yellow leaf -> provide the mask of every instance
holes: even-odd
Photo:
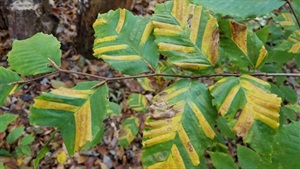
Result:
[[[247,134],[254,121],[254,120],[258,120],[275,129],[279,127],[279,114],[281,99],[274,94],[270,93],[269,89],[270,85],[264,81],[248,75],[243,75],[238,78],[236,77],[224,78],[220,80],[214,85],[210,87],[211,94],[215,97],[214,101],[220,114],[225,117],[228,117],[229,120],[233,120],[239,110],[242,112],[238,116],[233,129],[237,134],[238,136],[245,137]]]
[[[66,153],[63,151],[62,151],[58,154],[57,159],[57,160],[59,164],[64,164],[66,162],[67,158]]]

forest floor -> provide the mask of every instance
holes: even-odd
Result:
[[[105,121],[105,131],[102,143],[92,149],[78,153],[73,157],[68,157],[63,163],[59,163],[58,155],[67,151],[62,142],[62,138],[59,132],[55,133],[54,138],[49,144],[50,150],[39,163],[39,168],[71,168],[75,169],[92,168],[98,168],[107,169],[111,168],[120,169],[133,168],[137,169],[141,168],[141,151],[142,147],[141,142],[141,131],[131,145],[125,148],[121,148],[118,144],[118,138],[120,130],[120,125],[125,118],[135,114],[132,110],[126,106],[126,99],[130,93],[140,93],[147,94],[135,80],[126,80],[124,81],[116,81],[109,84],[110,92],[110,100],[120,104],[122,108],[121,116],[107,118]],[[28,118],[30,105],[35,101],[32,100],[43,92],[47,92],[53,89],[61,87],[72,87],[80,82],[94,79],[76,75],[72,75],[62,73],[53,75],[23,86],[23,88],[9,97],[4,105],[0,109],[0,113],[9,112],[19,116],[14,122],[10,124],[5,132],[0,133],[0,149],[3,148],[12,153],[17,149],[19,140],[11,144],[6,143],[5,139],[8,133],[17,126],[25,126],[23,135],[34,135],[35,139],[30,147],[31,155],[18,158],[0,156],[0,160],[7,168],[16,169],[20,168],[24,169],[33,167],[33,162],[42,148],[52,136],[52,134],[55,129],[51,127],[44,127],[30,126]],[[61,68],[71,70],[109,77],[117,77],[122,75],[115,71],[111,70],[108,64],[96,59],[92,60],[88,60],[76,52],[75,46],[76,28],[76,5],[73,0],[54,0],[52,4],[53,9],[53,13],[60,21],[55,35],[62,44],[61,50],[63,51]],[[131,11],[138,15],[150,16],[154,11],[154,5],[165,0],[137,0],[133,5]],[[0,66],[7,67],[7,52],[11,49],[12,39],[10,38],[7,30],[0,30]],[[228,147],[235,157],[234,146],[229,143]],[[300,91],[298,87],[298,93],[300,96]],[[143,119],[143,115],[138,116]]]

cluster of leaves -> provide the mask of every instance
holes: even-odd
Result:
[[[24,135],[24,129],[25,127],[21,125],[17,125],[16,127],[9,129],[8,129],[8,125],[11,123],[16,123],[17,120],[16,120],[18,116],[10,113],[6,113],[2,115],[0,115],[0,133],[4,133],[6,132],[4,131],[9,130],[8,134],[5,137],[5,141],[1,141],[0,156],[13,157],[17,158],[18,159],[18,163],[21,163],[22,159],[27,156],[31,154],[30,144],[34,141],[34,137],[32,134],[28,135],[28,134]]]
[[[227,143],[240,137],[244,140],[237,145],[238,165],[243,168],[289,168],[300,165],[297,155],[300,150],[299,137],[300,124],[295,113],[300,113],[297,96],[293,90],[284,84],[286,77],[276,79],[275,85],[250,75],[255,71],[274,72],[282,72],[283,65],[292,60],[300,67],[300,33],[295,21],[289,12],[281,12],[277,17],[270,12],[284,5],[284,1],[276,0],[242,1],[210,0],[172,0],[156,6],[155,14],[150,18],[135,16],[127,10],[120,9],[99,15],[93,26],[95,30],[94,56],[102,59],[124,75],[136,75],[153,73],[183,75],[189,79],[179,79],[172,77],[159,76],[151,78],[142,78],[137,80],[145,90],[155,94],[149,109],[146,97],[140,94],[132,94],[128,99],[128,105],[135,111],[148,112],[143,133],[143,166],[149,168],[207,168],[207,163],[204,156],[207,151],[215,168],[239,168],[229,153]],[[59,88],[35,98],[35,103],[31,106],[30,123],[34,125],[55,127],[60,131],[69,154],[94,146],[101,141],[104,129],[102,121],[107,116],[121,112],[117,104],[108,101],[108,88],[105,82],[92,81],[80,83],[73,88]],[[60,66],[60,43],[52,36],[39,33],[27,40],[15,41],[8,58],[10,69],[0,67],[0,104],[4,104],[6,96],[22,87],[12,82],[23,81],[19,75],[28,76],[52,72]],[[138,132],[140,122],[133,116],[122,124],[123,130],[120,141],[121,146],[128,146]],[[242,73],[240,77],[216,77],[216,83],[208,87],[198,79],[191,78],[195,75],[209,75],[214,72],[221,73],[225,72]],[[165,88],[165,83],[170,80],[175,82]],[[294,5],[299,9],[300,3],[295,0]],[[258,22],[252,23],[253,19],[255,16]],[[160,54],[164,56],[160,60]]]

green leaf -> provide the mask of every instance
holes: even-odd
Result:
[[[30,156],[31,155],[31,151],[30,146],[27,145],[23,146],[24,145],[16,147],[16,154],[18,158],[26,156]]]
[[[6,169],[6,168],[2,162],[0,162],[0,169]]]
[[[33,168],[35,169],[37,168],[40,161],[46,154],[46,153],[50,151],[49,145],[52,140],[54,139],[56,132],[55,130],[53,133],[52,131],[51,138],[45,143],[47,144],[43,145],[43,147],[38,153],[36,157],[33,161]]]
[[[274,62],[275,62],[280,66],[278,66],[280,71],[281,70],[283,65],[284,64],[288,61],[293,59],[294,58],[298,58],[297,55],[298,54],[292,53],[288,53],[285,48],[284,46],[284,49],[280,49],[278,48],[283,46],[279,45],[280,46],[276,47],[274,51],[270,57],[269,61]]]
[[[297,119],[295,112],[291,109],[289,109],[289,108],[285,106],[281,108],[280,121],[281,126],[284,124],[286,124],[288,120],[292,121],[296,121],[296,117]]]
[[[284,84],[278,86],[274,84],[271,84],[271,89],[272,93],[275,93],[276,94],[284,100],[285,100],[293,104],[297,103],[298,99],[298,97],[296,91],[295,91],[288,86],[282,85]]]
[[[267,41],[269,36],[269,27],[264,27],[260,29],[256,32],[257,37],[263,42],[264,45]]]
[[[253,68],[257,68],[261,67],[266,59],[267,51],[263,43],[252,30],[248,29],[246,26],[233,21],[226,20],[222,20],[219,22],[220,28],[220,36],[221,34],[220,47],[222,48],[224,57],[228,57],[233,63],[231,64],[237,64],[241,68],[246,67],[244,66],[249,66]]]
[[[123,147],[125,147],[131,144],[132,140],[133,141],[139,130],[139,123],[138,118],[133,117],[131,118],[127,118],[122,124],[122,128],[120,132],[119,140],[119,144]]]
[[[48,153],[50,151],[50,147],[49,149],[48,145],[47,145],[43,147],[39,152],[37,156],[33,161],[33,163],[34,169],[36,169],[37,168],[39,163],[41,159],[43,159],[47,152]]]
[[[121,110],[120,106],[116,103],[112,102],[109,102],[107,108],[107,112],[106,116],[116,116],[120,115],[121,111]]]
[[[152,106],[150,106],[153,110],[151,117],[147,119],[143,135],[143,152],[142,159],[144,168],[163,168],[167,167],[172,168],[192,168],[199,167],[199,164],[204,152],[216,135],[214,129],[214,125],[217,114],[214,107],[211,104],[211,97],[205,85],[198,82],[184,79],[178,81],[166,88],[156,96],[154,97]]]
[[[151,71],[155,68],[158,62],[159,56],[156,45],[154,43],[154,38],[152,34],[153,26],[149,19],[144,17],[135,16],[127,10],[123,9],[119,9],[115,11],[110,11],[105,14],[100,14],[97,19],[93,25],[95,32],[96,38],[94,44],[94,56],[102,59],[110,64],[112,68],[116,69],[124,74],[133,75]]]
[[[298,103],[294,104],[286,105],[284,106],[290,109],[291,109],[297,113],[300,114],[300,106],[298,105],[296,104]]]
[[[258,120],[262,122],[275,129],[279,127],[279,113],[280,109],[281,99],[274,94],[270,94],[270,85],[264,81],[248,75],[243,75],[239,77],[227,77],[220,80],[215,84],[209,88],[211,93],[214,98],[213,102],[217,107],[218,111],[222,116],[227,118],[229,122],[233,120],[239,110],[241,109],[241,112],[233,128],[233,129],[237,134],[239,136],[245,137],[249,129],[254,121]]]
[[[235,134],[229,127],[227,123],[228,123],[226,119],[225,119],[221,116],[217,119],[217,123],[218,127],[223,135],[229,137],[227,138],[236,139],[236,135]]]
[[[235,164],[232,157],[227,154],[218,152],[209,152],[209,154],[211,158],[213,164],[216,168],[217,169],[238,169],[238,168]]]
[[[282,93],[282,92],[276,84],[270,83],[271,87],[270,91],[275,94],[279,96],[280,98],[284,99],[284,93]]]
[[[298,16],[299,19],[300,13],[300,1],[294,0],[292,2],[292,7],[293,7],[295,11]]]
[[[138,112],[144,112],[148,110],[148,105],[146,104],[148,104],[147,100],[145,96],[141,94],[139,94],[133,93],[129,95],[128,100],[128,106],[132,109]]]
[[[202,6],[198,6],[191,4],[186,0],[174,0],[171,2],[167,2],[157,5],[156,8],[155,13],[152,18],[154,27],[154,33],[159,52],[168,58],[168,61],[184,69],[199,73],[210,73],[218,60],[218,47],[219,37],[217,20],[208,13]]]
[[[9,123],[13,122],[18,116],[13,114],[8,113],[4,113],[6,114],[0,115],[0,133],[6,130],[7,127]]]
[[[279,129],[278,133],[275,136],[274,142],[273,145],[273,153],[272,158],[273,168],[287,168],[285,169],[291,168],[295,168],[295,166],[300,166],[299,154],[300,150],[300,146],[299,142],[300,138],[300,122],[292,122],[291,124],[287,125],[283,125],[283,127]]]
[[[290,87],[288,86],[282,85],[281,84],[280,89],[284,95],[284,99],[293,104],[296,104],[298,100],[298,96],[295,90],[294,90]]]
[[[21,145],[25,146],[23,145],[29,145],[34,141],[35,137],[32,135],[28,135],[24,137],[23,137],[21,141]]]
[[[242,169],[258,169],[259,161],[260,161],[260,157],[257,153],[250,149],[246,147],[239,145],[237,147],[237,151],[238,161]]]
[[[2,67],[0,67],[0,94],[1,92],[0,99],[0,106],[4,104],[8,95],[12,93],[18,89],[19,85],[9,85],[9,83],[23,80],[18,74],[8,69],[6,69]]]
[[[4,149],[0,149],[0,156],[9,157],[13,157],[13,155],[8,151]]]
[[[11,131],[6,138],[6,140],[8,144],[12,144],[14,142],[23,134],[24,128],[25,127],[17,127]]]
[[[12,49],[8,54],[8,61],[11,69],[16,71],[16,72],[25,76],[52,72],[56,70],[54,67],[49,67],[51,64],[48,59],[49,58],[55,62],[59,67],[61,64],[61,56],[60,43],[53,35],[49,35],[41,33],[38,33],[31,37],[25,40],[17,40],[13,42]]]
[[[251,17],[255,17],[263,15],[269,13],[278,8],[282,6],[285,2],[280,0],[254,0],[256,1],[248,0],[208,0],[210,1],[204,0],[189,0],[193,3],[201,5],[213,11],[214,13],[223,15],[224,16],[229,15],[229,16],[245,18]]]
[[[108,89],[106,83],[96,89],[91,89],[91,86],[95,84],[95,82],[83,82],[85,83],[80,83],[72,89],[64,88],[56,89],[49,93],[44,93],[35,99],[35,103],[31,108],[30,123],[36,125],[57,127],[61,132],[65,144],[69,154],[73,155],[75,151],[79,151],[86,144],[94,145],[96,140],[97,142],[101,140],[103,131],[103,126],[102,122],[106,114],[106,106],[108,102],[106,98],[108,94]]]
[[[269,126],[260,121],[254,121],[251,127],[248,132],[247,136],[244,138],[244,142],[249,144],[251,148],[255,150],[258,154],[262,155],[263,159],[270,161],[270,159],[272,151],[272,145],[274,138],[275,133],[276,135],[276,130],[275,130]]]

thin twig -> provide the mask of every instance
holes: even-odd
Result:
[[[300,22],[298,17],[293,7],[292,6],[291,1],[290,0],[286,0],[286,1],[294,16],[299,27],[300,29]]]
[[[57,71],[42,75],[43,76],[40,76],[30,79],[22,81],[18,81],[9,83],[8,85],[24,84],[31,83],[32,82],[46,77],[59,73],[58,69]]]
[[[130,76],[116,77],[112,77],[112,78],[95,75],[90,74],[86,73],[73,71],[67,70],[62,69],[57,66],[57,64],[50,59],[49,60],[53,67],[57,69],[57,71],[41,76],[29,80],[23,81],[19,81],[10,83],[11,85],[18,84],[22,84],[29,83],[33,81],[38,80],[56,73],[63,72],[69,74],[75,74],[90,77],[92,77],[103,81],[93,87],[96,87],[100,86],[104,83],[109,81],[113,81],[129,79],[133,79],[149,77],[156,77],[160,76],[167,77],[175,77],[182,78],[197,79],[207,77],[213,77],[220,76],[224,77],[231,76],[237,76],[235,77],[241,76],[241,74],[227,73],[220,74],[200,75],[186,75],[172,74],[156,73],[152,73],[140,75]],[[248,75],[255,76],[279,76],[296,77],[300,77],[300,73],[252,73]]]
[[[29,83],[33,81],[38,80],[56,73],[61,72],[67,73],[70,74],[76,74],[91,77],[101,80],[106,81],[104,82],[122,80],[129,79],[133,79],[149,77],[156,77],[160,76],[167,77],[175,77],[182,78],[197,79],[207,77],[212,77],[221,76],[223,77],[234,76],[238,77],[242,75],[240,74],[226,73],[220,74],[200,75],[187,75],[169,74],[159,73],[155,73],[140,75],[132,76],[114,77],[110,78],[86,73],[72,71],[60,69],[58,71],[28,80],[24,81],[19,81],[10,83],[11,85],[18,84],[22,84]],[[253,73],[248,75],[255,76],[279,76],[296,77],[300,77],[300,74],[294,73]],[[100,85],[103,83],[99,84]]]
[[[94,75],[86,73],[73,71],[61,69],[57,70],[60,72],[63,72],[69,74],[75,74],[84,76],[98,78],[96,79],[103,80],[107,80],[108,78],[102,76]]]

